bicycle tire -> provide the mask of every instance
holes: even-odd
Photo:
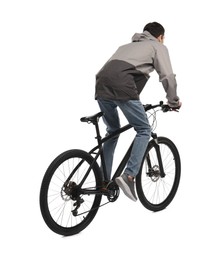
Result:
[[[98,211],[102,195],[97,194],[95,195],[85,195],[87,199],[80,206],[80,213],[84,213],[79,216],[74,216],[72,212],[75,201],[62,190],[64,184],[70,174],[76,165],[83,159],[83,162],[72,177],[71,179],[72,183],[78,184],[84,175],[84,173],[92,163],[93,157],[85,151],[75,149],[73,150],[69,150],[61,154],[52,161],[43,178],[40,191],[40,208],[43,219],[49,228],[56,233],[61,235],[68,236],[76,234],[86,228],[92,221]],[[94,187],[101,186],[102,180],[98,164],[95,162],[89,175],[86,180],[84,185],[88,185],[93,188]],[[84,195],[83,194],[81,198],[82,200]]]
[[[136,179],[136,186],[137,192],[139,199],[143,206],[149,210],[156,212],[164,209],[170,204],[174,197],[177,191],[179,185],[181,173],[181,165],[179,153],[174,143],[169,139],[165,137],[159,137],[157,138],[160,149],[164,170],[166,176],[163,178],[160,177],[159,172],[159,166],[155,149],[156,145],[155,141],[151,140],[148,145],[141,167],[140,171]],[[148,169],[147,161],[148,155],[152,166],[152,171],[155,170],[155,174],[150,175],[150,169]]]

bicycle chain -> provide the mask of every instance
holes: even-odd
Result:
[[[91,209],[82,213],[77,214],[75,217],[82,215],[86,213],[88,213],[101,207],[106,205],[107,204],[111,202],[109,201],[105,203],[101,205],[100,205],[97,207]]]

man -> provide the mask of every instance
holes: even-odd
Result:
[[[126,195],[135,202],[137,199],[134,186],[134,180],[139,171],[151,134],[151,128],[142,104],[140,101],[139,96],[149,78],[149,74],[155,69],[159,75],[159,79],[163,86],[167,94],[168,105],[172,107],[180,108],[181,104],[176,91],[177,85],[174,73],[173,73],[167,48],[163,44],[165,30],[162,25],[156,22],[152,22],[147,24],[144,28],[143,33],[134,35],[131,43],[121,46],[96,75],[96,92],[95,96],[102,112],[104,112],[103,120],[107,127],[107,133],[109,134],[120,128],[120,124],[117,109],[119,107],[129,122],[134,128],[137,133],[135,138],[130,157],[128,161],[127,166],[122,176],[116,178],[116,182]],[[108,178],[110,178],[112,167],[113,157],[118,138],[113,138],[104,144],[103,148],[106,168]]]

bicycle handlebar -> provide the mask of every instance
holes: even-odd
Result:
[[[172,111],[179,112],[179,108],[181,107],[171,107],[167,104],[164,104],[163,101],[160,101],[159,104],[155,105],[148,104],[144,105],[143,104],[145,111],[146,111],[159,107],[161,107],[162,111],[165,112]]]

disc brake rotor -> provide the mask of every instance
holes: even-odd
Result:
[[[158,181],[160,177],[160,173],[159,166],[158,165],[154,165],[151,170],[150,177],[153,182],[157,182]]]

